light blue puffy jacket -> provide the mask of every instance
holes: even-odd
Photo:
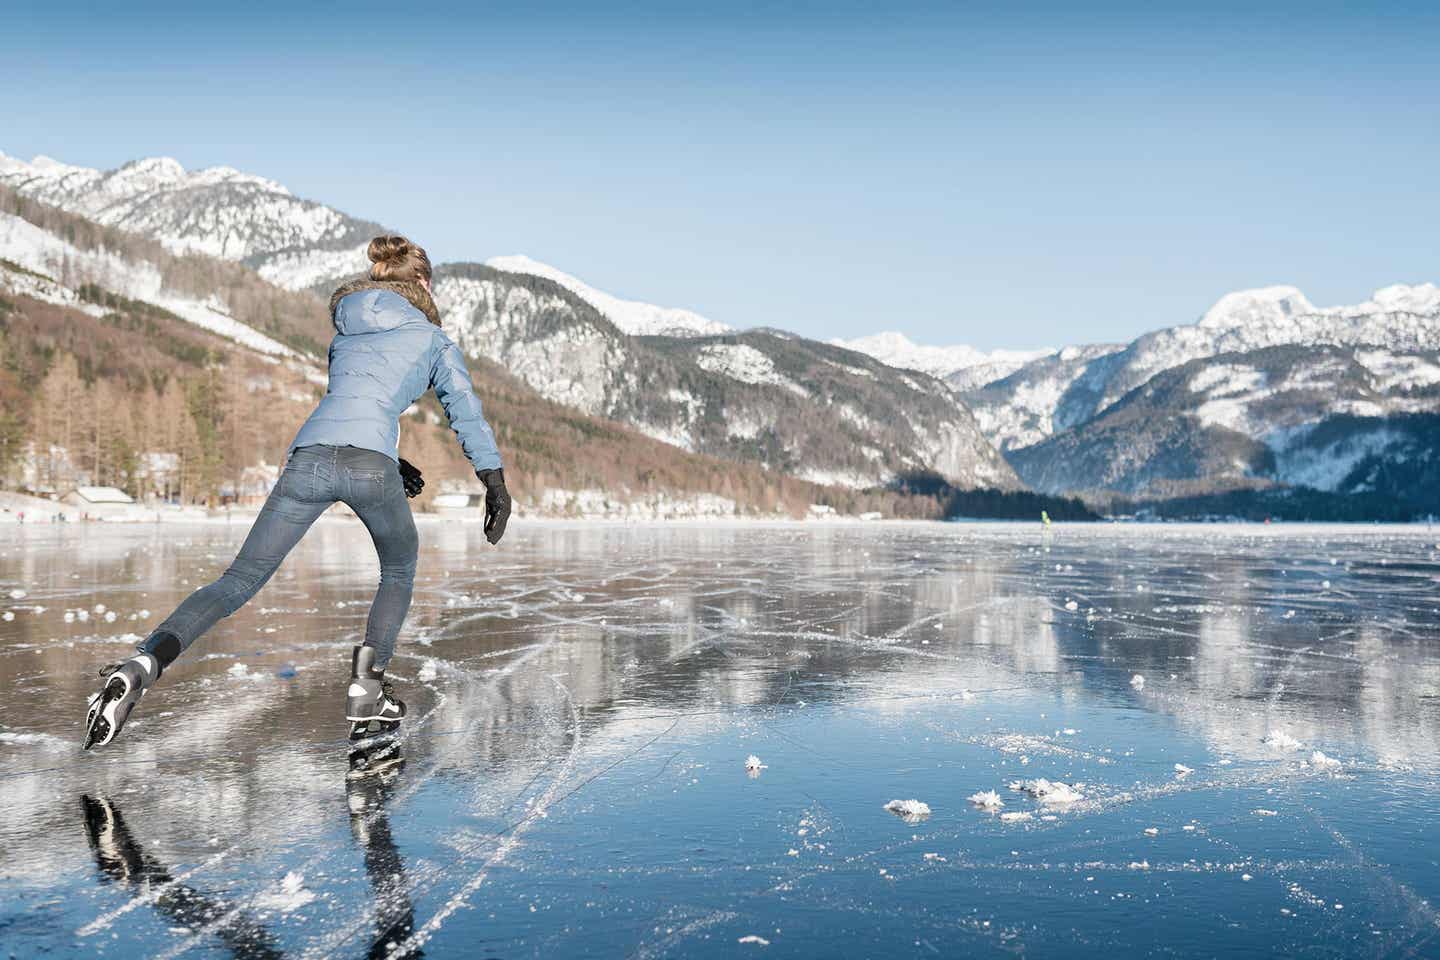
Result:
[[[318,444],[356,447],[376,451],[398,461],[399,416],[432,386],[468,459],[476,471],[501,468],[501,460],[492,429],[486,421],[459,348],[427,314],[438,317],[428,295],[418,284],[359,281],[341,287],[332,299],[332,318],[336,333],[329,350],[329,379],[327,393],[297,434],[289,449]]]

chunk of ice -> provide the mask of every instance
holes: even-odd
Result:
[[[990,810],[998,810],[1004,806],[1004,801],[995,790],[976,792],[966,799],[981,809]]]
[[[283,878],[279,891],[264,893],[255,900],[260,909],[273,909],[285,913],[289,913],[315,900],[315,894],[304,888],[304,875],[297,871],[291,871]]]
[[[1143,689],[1145,682],[1144,675],[1136,674],[1131,677],[1130,685],[1137,690]]]
[[[1312,753],[1310,760],[1310,764],[1318,770],[1335,773],[1341,772],[1342,766],[1341,762],[1324,754],[1323,752],[1317,750]]]
[[[1029,794],[1045,804],[1056,805],[1070,804],[1084,799],[1083,795],[1070,785],[1063,782],[1041,779],[1012,781],[1009,785],[1009,789]]]
[[[932,811],[928,804],[915,799],[905,800],[895,799],[885,805],[884,809],[899,817],[908,823],[918,823],[929,817]]]
[[[1000,814],[1000,820],[1004,822],[1018,822],[1033,820],[1033,813],[1022,811],[1014,811]]]

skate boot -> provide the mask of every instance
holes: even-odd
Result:
[[[159,677],[161,668],[158,660],[151,654],[139,654],[128,659],[102,668],[99,674],[107,679],[101,689],[90,697],[87,704],[86,728],[82,749],[88,750],[96,746],[105,746],[114,740],[148,687]]]
[[[350,739],[352,743],[395,731],[406,712],[405,704],[395,697],[390,683],[384,679],[384,671],[374,669],[375,648],[361,645],[354,648],[352,656],[352,676],[347,692],[346,717],[351,723]]]

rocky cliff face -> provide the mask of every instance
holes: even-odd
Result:
[[[954,387],[922,373],[895,370],[861,354],[776,331],[759,330],[711,336],[630,336],[583,299],[550,279],[473,264],[448,265],[437,273],[436,292],[448,329],[468,353],[496,360],[548,398],[632,424],[648,434],[688,450],[759,463],[810,480],[859,487],[885,483],[902,474],[935,469],[959,487],[1016,487],[1016,475],[982,434]]]

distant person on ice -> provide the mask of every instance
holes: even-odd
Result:
[[[503,537],[510,511],[499,452],[457,345],[443,332],[431,293],[431,265],[424,250],[400,236],[377,237],[369,244],[370,279],[347,282],[332,294],[330,309],[336,333],[329,350],[329,390],[291,443],[286,465],[233,563],[218,580],[194,592],[138,646],[138,654],[101,670],[105,685],[88,701],[84,750],[114,740],[144,692],[180,654],[219,620],[238,610],[260,590],[315,520],[334,502],[345,502],[369,529],[380,563],[380,583],[369,614],[364,644],[354,648],[346,706],[352,739],[397,725],[406,710],[383,677],[410,603],[418,548],[417,532],[406,499],[421,492],[420,472],[398,457],[399,415],[433,386],[468,459],[486,488],[484,533],[493,546]]]

